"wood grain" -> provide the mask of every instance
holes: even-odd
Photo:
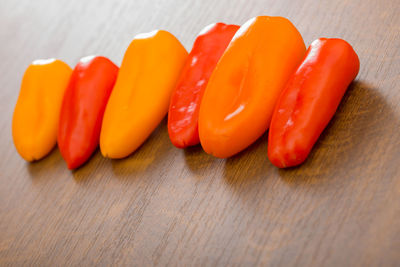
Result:
[[[154,266],[400,266],[400,257],[400,6],[398,0],[347,0],[337,1],[327,0],[199,1],[169,0],[149,1],[1,0],[0,5],[0,79],[1,83],[0,100],[0,258],[0,266],[88,266],[93,265]],[[124,160],[104,160],[98,151],[85,166],[74,172],[68,170],[57,149],[40,162],[28,164],[19,157],[12,144],[11,119],[23,72],[31,61],[38,58],[58,57],[73,66],[83,56],[93,53],[110,57],[116,63],[120,64],[124,51],[135,34],[161,28],[175,33],[189,51],[196,35],[205,25],[218,21],[241,24],[251,17],[262,14],[287,16],[298,27],[307,44],[319,37],[340,37],[349,41],[360,56],[361,68],[358,78],[349,88],[334,118],[319,140],[307,162],[299,168],[280,170],[271,165],[267,158],[267,135],[263,137],[245,151],[227,160],[220,160],[207,155],[198,147],[182,150],[173,147],[168,138],[165,119],[139,151]]]

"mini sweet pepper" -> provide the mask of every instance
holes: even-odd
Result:
[[[268,157],[273,164],[281,168],[295,166],[304,162],[318,138],[333,116],[347,88],[351,82],[358,74],[360,62],[356,53],[349,43],[341,39],[330,39],[322,38],[313,42],[308,49],[305,59],[293,74],[278,101],[274,111],[269,131],[268,152]]]
[[[171,33],[161,30],[151,32],[136,36],[127,49],[122,62],[115,86],[112,92],[106,108],[102,125],[100,140],[100,148],[103,155],[110,158],[124,158],[136,150],[148,137],[166,115],[168,110],[171,95],[188,54],[182,44]]]
[[[90,56],[81,59],[74,69],[71,76],[69,83],[64,95],[60,115],[60,119],[58,133],[58,145],[61,153],[67,164],[69,169],[74,169],[78,167],[88,160],[95,149],[98,146],[102,121],[105,108],[114,85],[118,72],[118,67],[107,58],[99,56]]]
[[[183,148],[195,145],[199,143],[198,125],[198,118],[201,100],[209,79],[216,65],[235,33],[240,27],[236,25],[227,25],[223,23],[216,23],[208,26],[203,29],[196,39],[190,52],[182,71],[176,87],[172,95],[168,115],[168,130],[170,139],[175,146],[179,148]]]
[[[15,146],[18,152],[25,160],[30,161],[39,160],[48,154],[56,144],[60,110],[62,99],[72,71],[70,67],[65,63],[59,60],[53,59],[48,59],[44,60],[36,60],[27,68],[23,77],[19,95],[14,111],[12,123],[12,135]]]
[[[230,157],[244,149],[261,136],[268,128],[276,101],[290,76],[303,58],[306,48],[300,33],[288,19],[280,17],[273,17],[261,16],[249,20],[238,30],[214,70],[204,93],[200,108],[199,119],[199,134],[201,145],[206,152],[220,158]]]

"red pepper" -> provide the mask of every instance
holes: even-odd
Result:
[[[359,59],[352,46],[342,39],[330,39],[322,38],[313,42],[307,51],[306,57],[296,71],[289,80],[285,89],[280,96],[274,110],[269,132],[268,151],[268,156],[271,162],[278,167],[283,168],[298,165],[304,162],[316,141],[333,116],[348,86],[357,75],[359,70]]]
[[[171,98],[168,116],[168,130],[171,141],[177,148],[183,148],[195,145],[199,143],[198,123],[199,111],[201,100],[209,79],[217,63],[227,47],[235,33],[240,27],[236,25],[227,25],[223,23],[215,23],[204,28],[196,39],[182,71],[176,87]]]
[[[61,109],[58,134],[58,145],[61,153],[67,164],[69,169],[74,169],[78,167],[88,160],[98,145],[103,116],[106,105],[114,85],[118,71],[118,67],[107,58],[99,56],[90,56],[81,59],[73,71],[67,88],[65,92]]]

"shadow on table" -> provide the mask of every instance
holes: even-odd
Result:
[[[246,149],[231,157],[226,159],[224,171],[224,178],[227,184],[233,187],[239,188],[244,186],[247,184],[254,184],[258,181],[266,179],[270,174],[273,167],[268,160],[267,155],[267,147],[268,131],[262,135],[262,136]]]
[[[203,149],[199,143],[198,145],[190,147],[183,149],[183,151],[185,158],[185,162],[186,164],[193,173],[200,175],[200,177],[205,174],[207,169],[211,168],[215,165],[213,164],[218,164],[221,159],[216,158],[211,155],[207,154]]]
[[[92,173],[95,173],[99,166],[97,165],[102,165],[102,159],[98,148],[95,152],[94,152],[90,159],[78,168],[74,170],[69,170],[66,163],[64,161],[58,148],[56,147],[51,151],[49,155],[42,159],[38,161],[31,163],[26,163],[28,171],[30,175],[34,182],[41,182],[48,179],[52,179],[56,176],[71,176],[76,182],[81,183],[86,183],[86,181],[93,177]]]
[[[260,163],[258,166],[266,161],[267,156],[260,158],[259,156],[263,150],[266,154],[266,148],[267,132],[246,149],[231,157],[226,159],[221,159],[208,154],[202,149],[201,145],[198,145],[184,149],[185,159],[187,165],[193,172],[202,176],[206,174],[208,169],[218,168],[218,165],[223,164],[225,169],[225,177],[229,183],[234,183],[235,178],[245,180],[250,170],[261,172],[260,168],[256,168],[252,162],[255,160]],[[238,177],[236,176],[242,172],[243,177]],[[250,180],[252,177],[248,177]]]
[[[227,184],[233,188],[239,189],[245,185],[257,186],[258,181],[263,181],[267,178],[279,177],[286,183],[296,185],[321,184],[332,181],[333,177],[346,177],[383,158],[386,161],[382,163],[384,167],[393,170],[398,166],[396,155],[400,152],[400,120],[377,89],[361,81],[355,81],[349,87],[335,115],[318,140],[305,163],[295,168],[279,169],[273,166],[269,161],[267,155],[267,142],[268,132],[246,149],[238,154],[225,160],[216,158],[205,153],[199,145],[188,148],[183,151],[186,163],[190,170],[198,177],[210,176],[218,168],[223,167],[223,177]],[[88,162],[71,173],[77,182],[83,182],[93,176],[93,171],[98,177],[105,169],[107,175],[110,169],[101,167],[111,164],[112,168],[111,173],[120,179],[131,178],[147,171],[153,166],[157,168],[165,167],[161,163],[168,160],[172,153],[182,153],[170,143],[166,127],[167,122],[165,118],[143,145],[127,158],[119,160],[104,159],[98,149]],[[58,149],[54,149],[47,157],[35,163],[27,163],[30,176],[37,181],[46,179],[46,173],[55,173],[68,170]]]
[[[104,158],[101,154],[100,149],[98,146],[96,149],[88,160],[82,165],[78,168],[70,171],[73,177],[75,182],[79,184],[85,184],[87,183],[94,178],[98,177],[99,176],[99,172],[103,172],[104,174],[104,169],[108,167],[107,165],[109,165],[109,160]]]
[[[278,172],[282,180],[290,184],[316,184],[324,182],[331,182],[334,178],[345,179],[352,176],[358,175],[366,169],[373,171],[371,164],[375,162],[385,160],[386,156],[400,151],[399,142],[393,144],[390,140],[400,140],[400,119],[393,113],[392,109],[377,89],[361,81],[354,81],[349,87],[335,115],[327,126],[314,146],[307,160],[301,165],[297,167],[285,169],[280,169]],[[388,168],[397,168],[398,163],[392,164],[397,160],[393,157],[393,162],[385,162]],[[392,136],[389,135],[390,131],[392,131]]]
[[[59,151],[57,147],[56,147],[52,149],[52,150],[47,156],[40,160],[33,162],[26,162],[27,169],[30,176],[34,182],[39,182],[45,180],[46,178],[50,176],[46,174],[50,174],[57,173],[57,170],[66,166]]]
[[[269,177],[273,178],[278,175],[285,183],[296,185],[322,184],[326,182],[330,182],[336,177],[343,179],[354,171],[358,171],[370,162],[379,160],[379,154],[382,158],[389,154],[393,154],[393,161],[384,164],[389,168],[395,168],[396,162],[395,153],[399,154],[400,148],[400,121],[389,105],[378,90],[361,81],[355,81],[349,87],[335,115],[318,140],[305,163],[297,167],[285,169],[278,169],[269,162],[267,155],[267,138],[268,132],[247,149],[236,155],[226,160],[224,177],[228,185],[239,190],[248,184],[255,186],[261,185],[260,181]],[[378,155],[370,156],[371,152],[379,153]],[[392,137],[388,132],[392,131]],[[390,140],[398,140],[394,143]]]
[[[164,161],[168,156],[168,152],[172,147],[169,140],[168,134],[166,128],[167,123],[167,119],[165,117],[160,124],[156,129],[139,148],[126,158],[120,159],[111,159],[112,170],[117,178],[132,177],[139,173],[143,173],[144,172],[153,166],[157,166],[158,163]]]

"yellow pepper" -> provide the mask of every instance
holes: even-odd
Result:
[[[120,68],[115,86],[112,92],[104,114],[100,138],[100,146],[103,156],[111,158],[122,158],[127,156],[137,149],[148,137],[166,115],[168,110],[170,97],[188,54],[184,47],[171,33],[161,30],[151,32],[136,36],[127,49]]]
[[[59,60],[53,59],[47,59],[45,60],[36,60],[28,67],[24,74],[19,95],[13,115],[12,128],[13,141],[18,152],[25,160],[30,161],[39,160],[48,154],[56,144],[60,109],[64,92],[68,84],[72,69],[65,63]]]

